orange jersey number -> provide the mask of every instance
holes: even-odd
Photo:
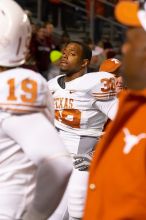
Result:
[[[60,122],[65,124],[73,128],[80,128],[81,114],[82,113],[78,110],[76,109],[72,109],[70,110],[55,110],[55,116],[56,120],[60,121]]]
[[[109,78],[105,78],[101,79],[101,84],[102,82],[104,87],[102,88],[101,89],[102,92],[107,92],[116,90],[115,89],[115,79],[113,78],[107,79]]]
[[[27,79],[26,79],[21,82],[21,86],[22,92],[23,90],[26,94],[24,94],[20,96],[22,101],[25,102],[32,103],[36,101],[37,97],[37,82],[33,80]],[[12,101],[13,101],[17,100],[17,96],[15,90],[15,79],[13,78],[7,81],[7,82],[9,86],[9,94],[7,98],[7,100]],[[28,98],[27,95],[28,94],[29,94]]]

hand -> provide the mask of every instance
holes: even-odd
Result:
[[[74,168],[79,170],[80,171],[87,171],[90,166],[92,160],[93,154],[93,152],[89,152],[91,153],[83,154],[79,154],[74,156],[73,159],[74,157],[74,163],[73,161]]]

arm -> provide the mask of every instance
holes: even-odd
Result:
[[[116,96],[117,96],[115,89],[115,78],[112,74],[105,72],[98,72],[95,77],[94,80],[95,83],[91,89],[91,96],[94,97],[95,102],[94,100],[93,106],[105,114],[109,119],[113,120],[116,114],[118,106],[118,100]]]
[[[118,107],[118,100],[116,97],[115,99],[103,101],[96,101],[94,104],[94,106],[100,110],[102,112],[109,118],[112,120],[113,120],[116,114]],[[92,159],[94,152],[95,151],[84,154],[75,155],[74,158],[74,163],[73,161],[74,168],[79,170],[80,171],[87,171],[89,169]]]
[[[106,115],[109,119],[113,120],[115,118],[118,108],[118,100],[117,98],[113,98],[115,99],[104,101],[96,101],[94,104],[95,107],[97,108]]]
[[[72,174],[68,185],[68,208],[69,214],[71,217],[71,219],[76,219],[81,220],[83,216],[86,199],[86,196],[88,185],[89,172],[84,171],[82,172],[79,171],[75,169]],[[92,220],[92,217],[91,218]]]
[[[72,167],[72,163],[69,157],[69,155],[65,149],[63,144],[59,138],[57,132],[51,124],[42,113],[33,114],[18,116],[13,116],[4,120],[2,123],[2,127],[5,132],[20,145],[22,149],[31,160],[35,163],[38,168],[35,193],[32,203],[26,213],[24,220],[44,220],[48,218],[56,208],[59,203],[68,182],[69,177],[71,173]]]

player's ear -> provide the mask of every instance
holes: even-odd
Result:
[[[82,68],[83,68],[87,67],[89,64],[89,60],[87,59],[83,59],[82,66],[81,64]]]

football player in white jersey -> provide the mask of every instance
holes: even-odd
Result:
[[[52,92],[54,98],[55,114],[55,124],[67,148],[73,157],[75,169],[72,176],[71,181],[69,185],[74,187],[73,191],[69,186],[69,191],[71,193],[68,199],[68,208],[71,218],[76,218],[80,219],[82,216],[82,211],[79,211],[79,204],[77,207],[73,205],[77,198],[81,197],[81,201],[77,201],[77,203],[82,204],[84,203],[83,198],[83,194],[77,195],[80,190],[84,193],[84,184],[77,184],[79,177],[79,183],[82,177],[86,181],[87,171],[94,149],[95,144],[102,135],[103,127],[108,118],[113,119],[117,110],[117,101],[115,89],[115,80],[112,74],[105,72],[99,72],[87,73],[87,68],[91,58],[92,53],[90,49],[80,42],[73,41],[66,46],[63,52],[63,56],[61,60],[60,67],[61,74],[48,82],[49,87]],[[66,213],[64,214],[62,210],[63,205],[60,204],[60,206],[49,220],[56,220],[67,219]],[[71,183],[76,181],[76,185]],[[75,176],[75,181],[73,180]]]
[[[69,155],[55,129],[53,125],[53,112],[50,93],[48,91],[48,85],[45,79],[38,73],[18,67],[25,62],[25,58],[27,51],[27,47],[31,34],[30,24],[27,16],[18,4],[12,0],[0,0],[0,88],[0,220],[45,220],[50,216],[57,206],[63,194],[72,170],[72,162]]]

